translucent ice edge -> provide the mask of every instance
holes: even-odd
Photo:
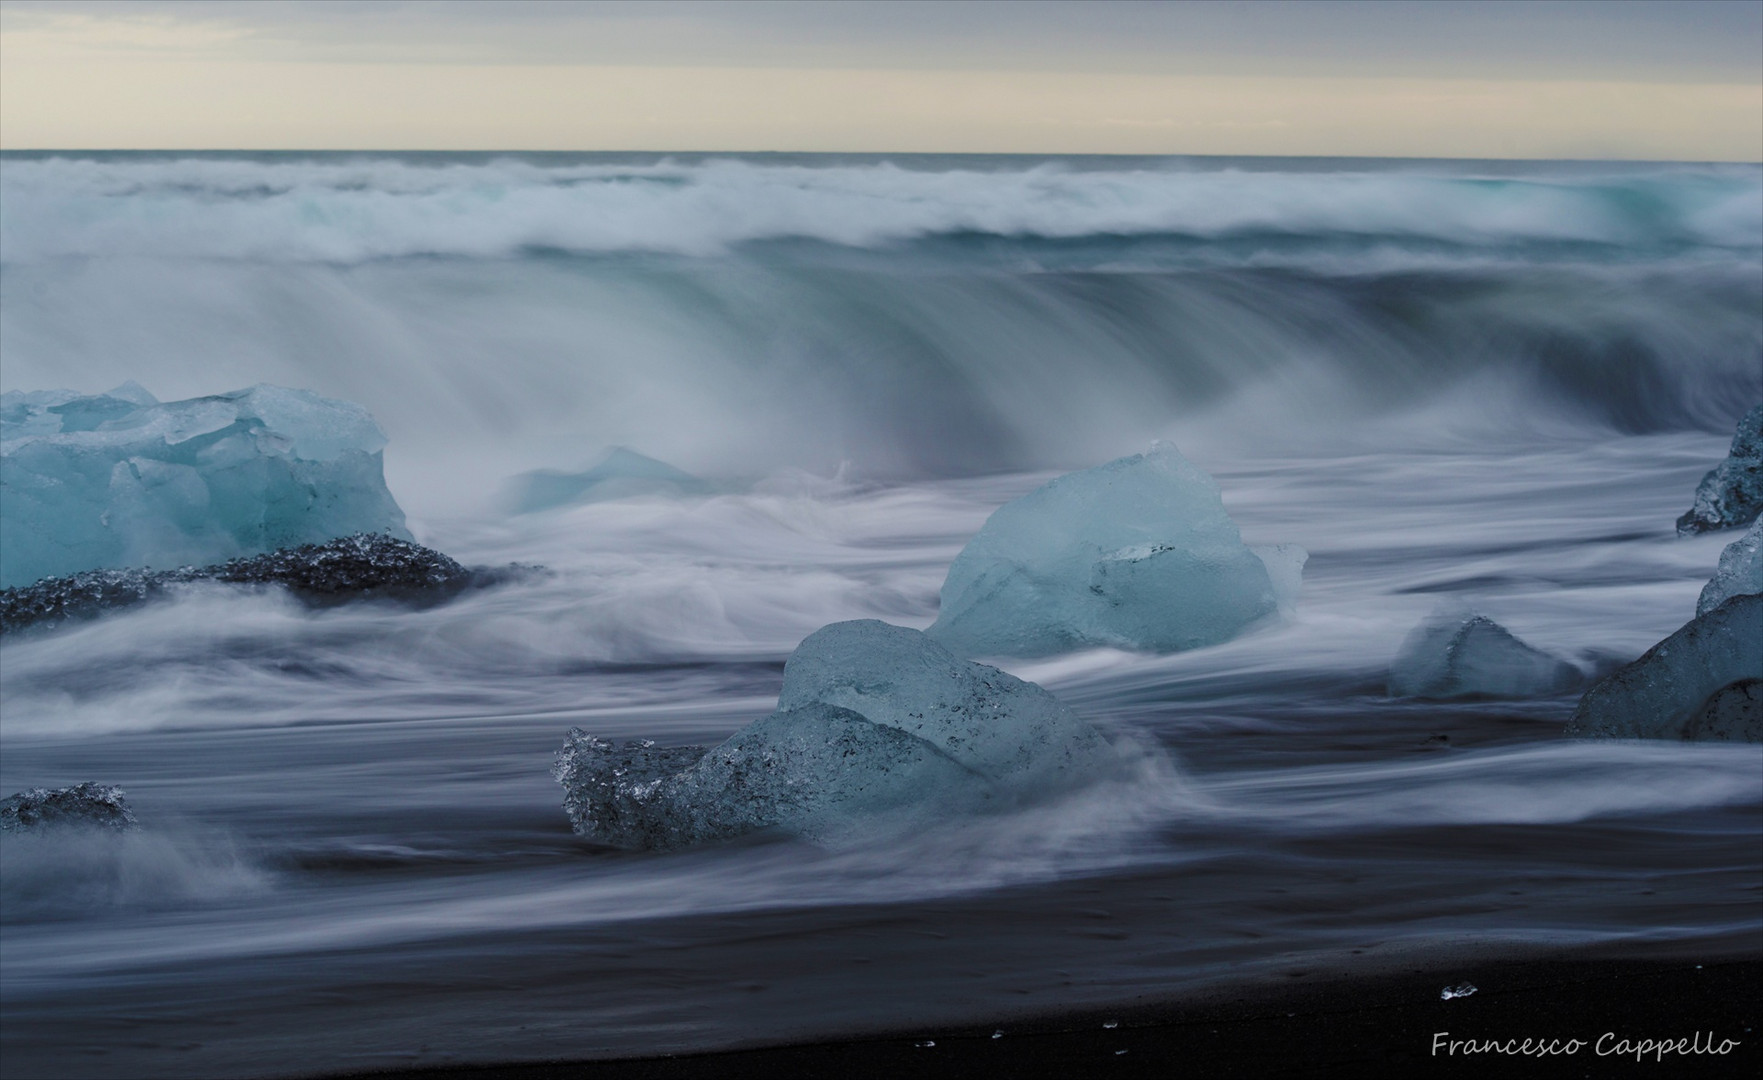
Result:
[[[161,404],[133,383],[104,394],[81,396],[68,391],[8,392],[0,397],[0,588],[99,568],[165,568],[205,564],[358,533],[385,533],[408,540],[403,514],[385,485],[381,452],[386,441],[370,415],[359,406],[301,391],[263,385],[219,395]]]
[[[787,664],[777,711],[743,728],[717,747],[662,748],[646,741],[615,745],[575,728],[558,756],[553,776],[565,787],[565,809],[577,834],[596,843],[628,849],[670,849],[772,830],[822,842],[837,842],[885,827],[908,827],[956,815],[1008,808],[1074,789],[1105,775],[1117,761],[1108,740],[1043,689],[990,667],[959,659],[920,632],[867,619],[827,626],[803,641]]]
[[[1560,692],[1580,684],[1582,673],[1571,663],[1526,644],[1493,620],[1471,612],[1452,612],[1432,617],[1410,632],[1390,668],[1388,689],[1391,696],[1443,700],[1465,698],[1522,698]]]
[[[939,615],[928,633],[959,655],[1037,657],[1096,646],[1167,653],[1221,643],[1269,616],[1295,606],[1306,552],[1291,544],[1252,550],[1244,545],[1211,477],[1185,460],[1172,444],[1159,442],[1147,452],[1060,477],[997,510],[953,562],[942,588]]]

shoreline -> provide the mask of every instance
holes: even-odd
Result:
[[[1741,959],[1688,960],[1555,958],[1441,965],[1373,976],[1347,976],[1307,986],[1240,985],[1184,1001],[1071,1012],[981,1026],[958,1026],[860,1038],[657,1057],[445,1066],[319,1074],[329,1080],[562,1080],[583,1077],[629,1080],[743,1077],[1053,1077],[1173,1075],[1176,1070],[1213,1078],[1341,1074],[1754,1076],[1763,1059],[1763,954]],[[1518,1051],[1524,1039],[1558,1040],[1554,1056],[1463,1050],[1462,1041],[1499,1041]],[[1440,990],[1466,982],[1477,988],[1472,994],[1444,1001]],[[1635,1052],[1647,1040],[1671,1043],[1673,1050]]]

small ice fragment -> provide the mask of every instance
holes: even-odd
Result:
[[[991,1036],[992,1039],[999,1039],[1005,1036],[1004,1030],[998,1029],[1000,1030],[995,1030]]]
[[[1115,1056],[1119,1056],[1126,1055],[1129,1051],[1125,1049],[1121,1049],[1116,1051],[1115,1052]]]
[[[1470,996],[1477,992],[1477,987],[1470,983],[1465,982],[1454,986],[1447,986],[1441,992],[1441,1000],[1450,1000]]]
[[[1265,546],[1255,546],[1249,549],[1265,564],[1280,615],[1289,616],[1294,615],[1301,590],[1303,570],[1309,559],[1308,551],[1295,543]]]
[[[516,514],[532,513],[559,507],[647,495],[706,495],[714,493],[713,485],[676,467],[621,446],[612,448],[598,464],[583,472],[568,473],[551,470],[535,470],[516,477],[507,485],[506,498]]]
[[[1108,1021],[1103,1024],[1103,1028],[1112,1030],[1119,1027],[1119,1021]]]
[[[1582,679],[1579,670],[1565,661],[1529,646],[1492,620],[1478,614],[1449,614],[1431,618],[1409,633],[1390,668],[1388,689],[1391,696],[1441,700],[1461,698],[1519,698],[1558,692],[1572,687]]]
[[[1748,411],[1739,422],[1727,457],[1704,476],[1695,493],[1693,505],[1676,523],[1678,533],[1682,535],[1746,525],[1763,514],[1763,402]]]
[[[1716,572],[1700,594],[1696,613],[1703,616],[1734,596],[1763,593],[1763,518],[1759,518],[1744,535],[1727,546],[1720,555]]]
[[[36,788],[16,793],[0,801],[0,831],[20,832],[58,826],[83,826],[122,830],[133,828],[137,822],[123,799],[124,791],[119,787],[86,782],[71,787],[56,789]]]
[[[936,1044],[934,1040],[926,1040],[924,1041],[916,1042],[915,1046],[922,1048],[928,1048],[935,1047]]]
[[[1212,478],[1183,458],[1173,445],[1158,442],[1148,452],[1063,476],[997,510],[953,562],[943,585],[938,621],[926,632],[959,655],[1034,657],[1093,647],[1169,652],[1221,643],[1294,601],[1306,553],[1292,546],[1252,550],[1245,546]]]

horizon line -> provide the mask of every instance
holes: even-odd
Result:
[[[1345,160],[1374,161],[1428,161],[1637,165],[1763,165],[1763,158],[1654,158],[1449,155],[1300,154],[1173,152],[1149,153],[1110,152],[879,150],[637,149],[412,148],[382,147],[0,147],[0,157],[18,154],[207,154],[381,154],[426,155],[474,154],[562,155],[603,154],[714,156],[909,156],[913,157],[1159,159],[1184,158],[1314,161]]]

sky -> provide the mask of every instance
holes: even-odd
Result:
[[[1317,0],[1250,2],[788,2],[382,2],[361,0],[0,0],[0,149],[314,149],[812,151],[1217,154],[1763,161],[1763,0],[1527,0]]]

